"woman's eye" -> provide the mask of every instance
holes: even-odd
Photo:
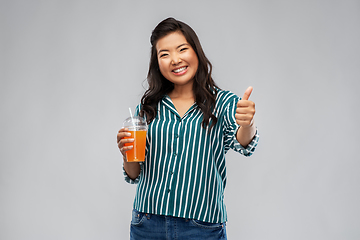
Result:
[[[160,54],[160,58],[167,56],[169,54],[162,54],[161,56]]]
[[[184,51],[188,49],[189,48],[183,48],[179,51]]]

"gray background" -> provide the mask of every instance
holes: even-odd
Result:
[[[187,23],[195,29],[207,55],[214,66],[214,77],[220,87],[232,91],[241,96],[249,85],[255,87],[251,98],[257,105],[256,120],[261,136],[257,152],[249,159],[231,152],[227,155],[228,173],[228,184],[225,195],[229,220],[227,226],[229,239],[295,239],[360,239],[360,193],[359,130],[360,25],[360,2],[356,0],[323,1],[319,0],[287,1],[278,0],[220,1],[88,1],[83,0],[61,1],[21,1],[7,0],[0,3],[1,30],[0,75],[1,79],[0,96],[0,240],[45,239],[83,240],[94,239],[128,239],[135,186],[124,183],[122,171],[122,160],[116,144],[116,134],[128,112],[128,107],[135,108],[144,90],[150,52],[149,36],[156,24],[168,16],[173,16]]]

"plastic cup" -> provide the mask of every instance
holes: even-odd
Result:
[[[145,119],[141,117],[129,117],[123,122],[123,126],[124,128],[128,128],[128,132],[131,133],[131,137],[124,137],[127,138],[133,138],[135,142],[129,143],[125,143],[125,146],[133,146],[132,150],[126,151],[126,154],[127,162],[141,162],[145,161],[145,153],[146,141],[147,125]]]

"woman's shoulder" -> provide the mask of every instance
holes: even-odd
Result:
[[[231,102],[240,100],[240,99],[237,95],[230,91],[226,90],[219,89],[217,90],[216,101],[220,104],[222,104]]]
[[[140,116],[140,113],[142,109],[142,104],[140,103],[136,106],[135,111],[134,117],[135,116]],[[146,116],[142,116],[145,118],[146,118]]]

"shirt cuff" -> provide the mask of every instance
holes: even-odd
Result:
[[[134,180],[129,177],[126,172],[124,168],[124,166],[123,166],[122,170],[123,169],[124,178],[127,183],[133,184],[137,184],[139,182],[142,169],[143,169],[143,163],[141,162],[139,163],[140,165],[141,170],[139,176],[136,178]]]
[[[253,153],[254,152],[259,140],[259,136],[257,128],[256,131],[255,135],[252,140],[247,146],[246,148],[241,145],[236,138],[236,133],[234,136],[234,150],[241,153],[242,154],[247,157],[252,155]]]

